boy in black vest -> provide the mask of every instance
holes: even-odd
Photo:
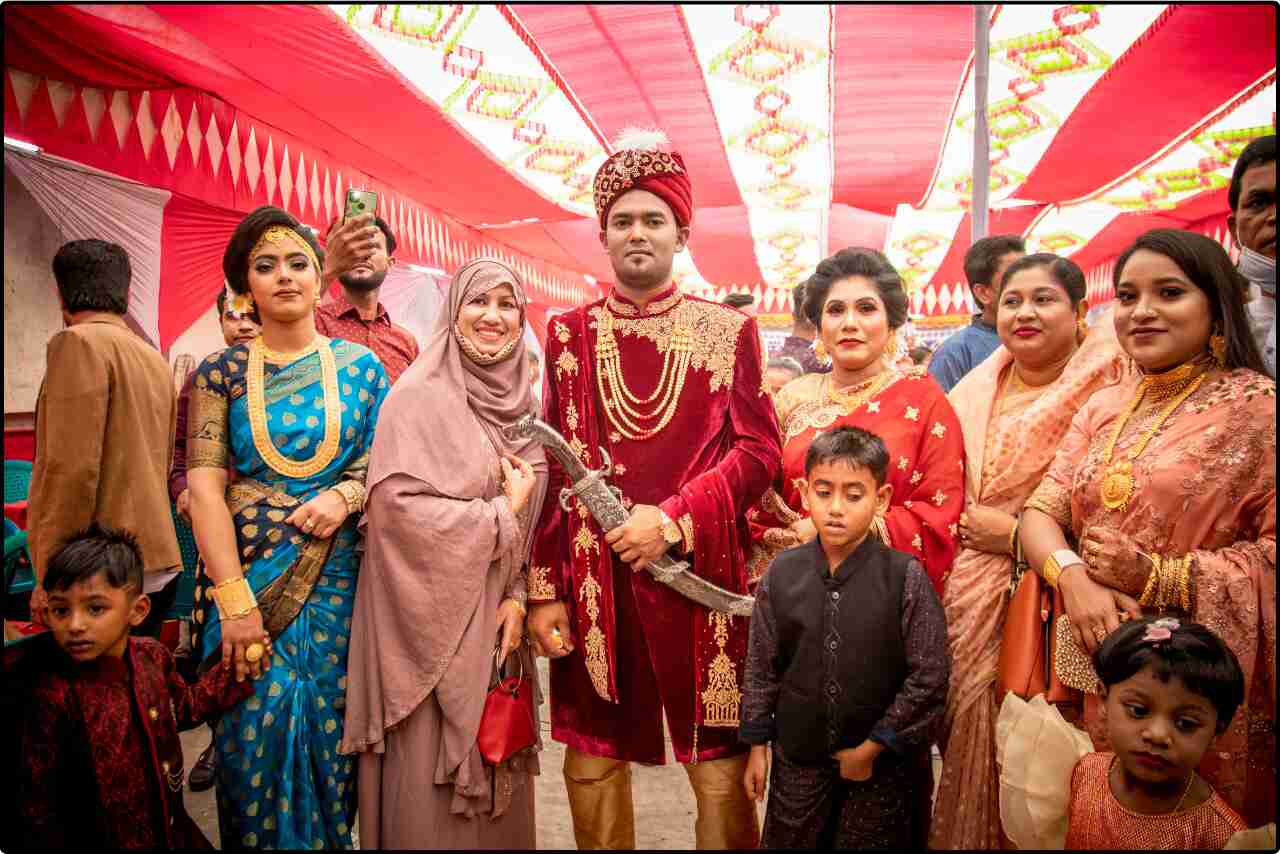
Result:
[[[893,487],[885,483],[889,457],[882,439],[859,428],[842,427],[816,436],[806,455],[805,505],[819,534],[816,540],[779,554],[758,586],[751,620],[740,737],[753,747],[744,781],[749,797],[763,800],[767,776],[770,794],[761,848],[926,848],[928,818],[919,805],[928,803],[932,782],[929,746],[945,707],[950,672],[944,611],[921,565],[910,555],[896,551],[869,535],[874,518],[887,509]]]

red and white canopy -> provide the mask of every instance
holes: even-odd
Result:
[[[763,312],[787,312],[790,290],[824,255],[848,244],[882,247],[905,274],[917,314],[945,323],[970,310],[960,261],[969,244],[973,108],[973,7],[950,5],[369,5],[365,6],[160,5],[5,7],[6,134],[32,140],[57,154],[238,212],[269,200],[324,225],[347,184],[377,188],[412,260],[449,270],[472,251],[501,251],[536,277],[535,293],[549,306],[586,300],[610,274],[592,215],[589,181],[621,129],[635,125],[662,127],[691,168],[696,208],[690,251],[679,259],[682,287],[710,293],[752,291]],[[990,37],[991,231],[1024,233],[1033,247],[1073,256],[1105,298],[1104,268],[1134,236],[1156,225],[1188,227],[1223,236],[1227,180],[1241,147],[1275,128],[1276,12],[1274,5],[1045,5],[993,6]]]

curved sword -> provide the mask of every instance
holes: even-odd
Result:
[[[562,489],[559,498],[562,509],[569,510],[568,499],[575,495],[606,532],[625,524],[630,515],[623,505],[620,489],[607,483],[607,476],[612,468],[610,458],[602,447],[600,453],[604,464],[601,470],[589,469],[560,433],[530,413],[516,423],[503,428],[503,433],[509,440],[532,439],[543,445],[558,460],[573,487]],[[655,579],[705,607],[734,616],[750,617],[754,603],[753,597],[733,593],[690,572],[688,562],[674,559],[668,554],[664,554],[644,567]]]

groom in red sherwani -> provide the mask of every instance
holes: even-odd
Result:
[[[613,463],[608,479],[621,490],[631,519],[619,528],[604,532],[576,497],[560,508],[564,472],[554,461],[529,568],[529,631],[538,649],[551,657],[552,737],[567,744],[564,771],[578,848],[635,848],[629,762],[664,763],[663,713],[677,760],[685,765],[699,807],[695,831],[697,848],[755,848],[758,838],[756,812],[742,785],[747,755],[737,736],[748,620],[710,611],[653,579],[642,567],[668,551],[691,562],[692,572],[736,593],[747,593],[745,512],[762,496],[780,466],[780,436],[762,376],[761,346],[755,319],[726,306],[685,295],[672,282],[673,259],[688,243],[693,210],[690,177],[679,154],[659,149],[665,138],[658,132],[621,139],[594,179],[594,204],[617,281],[607,298],[553,318],[547,330],[544,415],[591,468],[602,467],[601,447]]]

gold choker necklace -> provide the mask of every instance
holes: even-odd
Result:
[[[320,342],[320,336],[317,335],[308,346],[296,351],[282,352],[273,350],[268,347],[260,336],[255,340],[260,346],[264,359],[274,364],[289,364],[316,351]]]
[[[1143,380],[1150,398],[1153,402],[1161,402],[1170,399],[1183,391],[1199,376],[1203,374],[1202,366],[1193,360],[1185,363],[1173,369],[1159,373],[1144,373]]]
[[[887,369],[871,378],[842,389],[836,389],[828,374],[825,380],[826,386],[826,396],[829,401],[840,406],[848,415],[864,404],[881,391],[895,377],[895,371]]]
[[[463,335],[459,326],[455,322],[454,329],[455,337],[461,348],[470,360],[482,366],[487,366],[495,364],[508,358],[519,343],[519,338],[513,338],[496,353],[492,354],[485,354],[478,350],[472,342]]]

